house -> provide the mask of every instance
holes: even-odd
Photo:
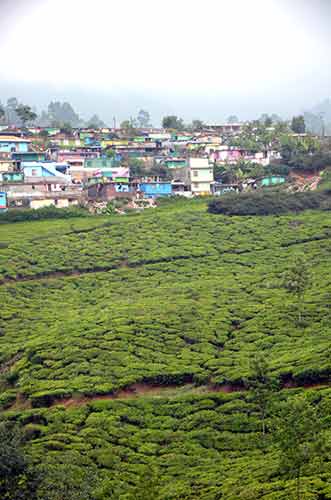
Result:
[[[14,153],[12,152],[24,153],[28,152],[31,141],[27,139],[21,137],[0,135],[0,153]]]
[[[24,181],[24,174],[21,172],[15,171],[11,171],[13,172],[6,172],[1,174],[1,181],[4,183],[23,183]]]
[[[260,180],[261,186],[270,186],[284,183],[286,182],[286,178],[282,176],[268,176],[270,177],[265,177]]]
[[[97,182],[90,184],[87,188],[88,201],[109,201],[116,198],[132,198],[136,197],[136,190],[132,188],[127,184],[123,184],[116,182],[110,181],[105,182]]]
[[[139,190],[142,194],[143,192],[143,197],[150,198],[162,196],[170,196],[172,193],[172,186],[171,182],[151,182],[145,183],[143,182],[139,184]]]
[[[129,168],[121,167],[117,167],[115,168],[103,168],[95,170],[93,168],[93,175],[89,177],[89,183],[98,183],[102,179],[122,184],[128,184],[130,175],[129,172]]]
[[[90,159],[85,159],[84,166],[87,168],[102,169],[106,168],[107,169],[112,169],[115,165],[116,161],[112,158],[88,158]]]
[[[178,158],[172,157],[174,158],[168,158],[164,160],[164,164],[166,167],[171,169],[176,168],[185,167],[187,166],[187,162],[185,158]]]
[[[238,183],[227,184],[220,182],[215,182],[213,186],[212,187],[212,191],[213,195],[218,196],[222,195],[223,194],[234,192],[238,192],[240,191],[240,187]]]
[[[13,171],[15,168],[15,162],[9,158],[5,159],[6,158],[0,158],[0,173],[4,172]]]
[[[13,161],[15,161],[17,165],[20,165],[22,162],[27,161],[31,162],[32,161],[45,161],[47,156],[45,152],[40,152],[31,151],[27,152],[23,152],[25,153],[19,152],[15,152],[11,154]]]
[[[0,191],[0,212],[6,211],[7,209],[7,193],[2,191]]]
[[[244,124],[242,123],[224,123],[226,124],[206,125],[206,128],[211,129],[211,130],[220,134],[228,135],[232,135],[240,133],[242,131]]]
[[[209,164],[209,160],[206,158],[190,158],[189,164],[190,166],[190,170],[191,190],[193,195],[207,195],[211,194],[211,190],[214,180],[213,166]]]
[[[91,148],[79,148],[74,151],[62,150],[54,153],[54,158],[59,162],[65,162],[72,166],[79,167],[85,167],[85,161],[88,159],[98,158],[100,156],[100,152]]]
[[[50,177],[51,178],[56,177],[60,179],[64,182],[67,183],[71,181],[71,177],[61,172],[61,164],[57,164],[56,162],[22,162],[21,169],[24,173],[24,178],[46,178]]]
[[[66,184],[59,184],[59,179],[55,177],[53,178],[44,178],[39,177],[32,181],[25,179],[24,182],[3,182],[1,186],[1,191],[6,193],[9,208],[15,207],[38,208],[51,205],[61,208],[67,207],[71,205],[76,205],[84,200],[84,194],[80,188],[74,185]]]

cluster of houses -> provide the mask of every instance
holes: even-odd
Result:
[[[249,160],[264,166],[270,162],[273,152],[251,154],[245,151],[230,147],[224,144],[224,134],[235,134],[240,132],[240,124],[228,124],[197,133],[182,132],[174,133],[156,129],[140,130],[131,138],[126,131],[110,129],[61,131],[53,128],[46,129],[0,130],[0,210],[22,207],[38,208],[50,205],[63,207],[96,201],[108,201],[119,197],[136,198],[151,198],[161,196],[181,195],[186,197],[218,194],[232,188],[216,183],[214,179],[214,165],[234,163],[241,159]]]

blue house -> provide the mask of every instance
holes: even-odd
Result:
[[[139,190],[144,193],[144,196],[148,198],[163,196],[170,196],[172,193],[172,186],[171,182],[151,182],[147,183],[140,183],[139,186]]]
[[[61,171],[57,169],[57,163],[53,162],[22,162],[21,167],[24,173],[24,177],[60,177],[67,180],[70,178],[66,175],[61,172]]]
[[[6,211],[7,209],[7,193],[5,192],[0,192],[0,212],[2,211]]]
[[[1,136],[0,134],[0,153],[11,153],[15,152],[24,153],[28,152],[30,141],[30,140],[19,137],[13,136]]]
[[[13,160],[19,163],[22,162],[44,161],[46,160],[46,153],[42,153],[33,151],[29,151],[27,152],[15,152],[11,155]]]

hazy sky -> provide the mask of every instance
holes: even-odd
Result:
[[[254,117],[266,111],[289,115],[311,107],[319,101],[331,95],[331,67],[330,44],[331,0],[170,0],[163,2],[155,0],[0,0],[0,100],[4,101],[12,95],[37,106],[45,106],[52,99],[68,99],[85,118],[95,112],[108,121],[114,114],[120,119],[136,114],[141,106],[149,109],[156,123],[163,114],[176,113],[188,120],[196,117],[212,121],[220,121],[233,112],[241,118]]]

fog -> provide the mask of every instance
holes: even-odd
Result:
[[[211,122],[223,121],[229,114],[236,114],[242,119],[257,117],[265,112],[277,113],[286,117],[310,108],[331,94],[331,75],[329,50],[331,38],[328,27],[331,19],[331,2],[318,0],[208,0],[202,2],[187,0],[161,2],[157,0],[124,0],[120,2],[111,0],[0,0],[0,101],[13,96],[40,109],[47,106],[50,100],[68,100],[84,118],[96,112],[109,124],[114,116],[120,120],[136,114],[140,108],[148,109],[156,125],[164,114],[175,113],[187,120],[198,118]]]

